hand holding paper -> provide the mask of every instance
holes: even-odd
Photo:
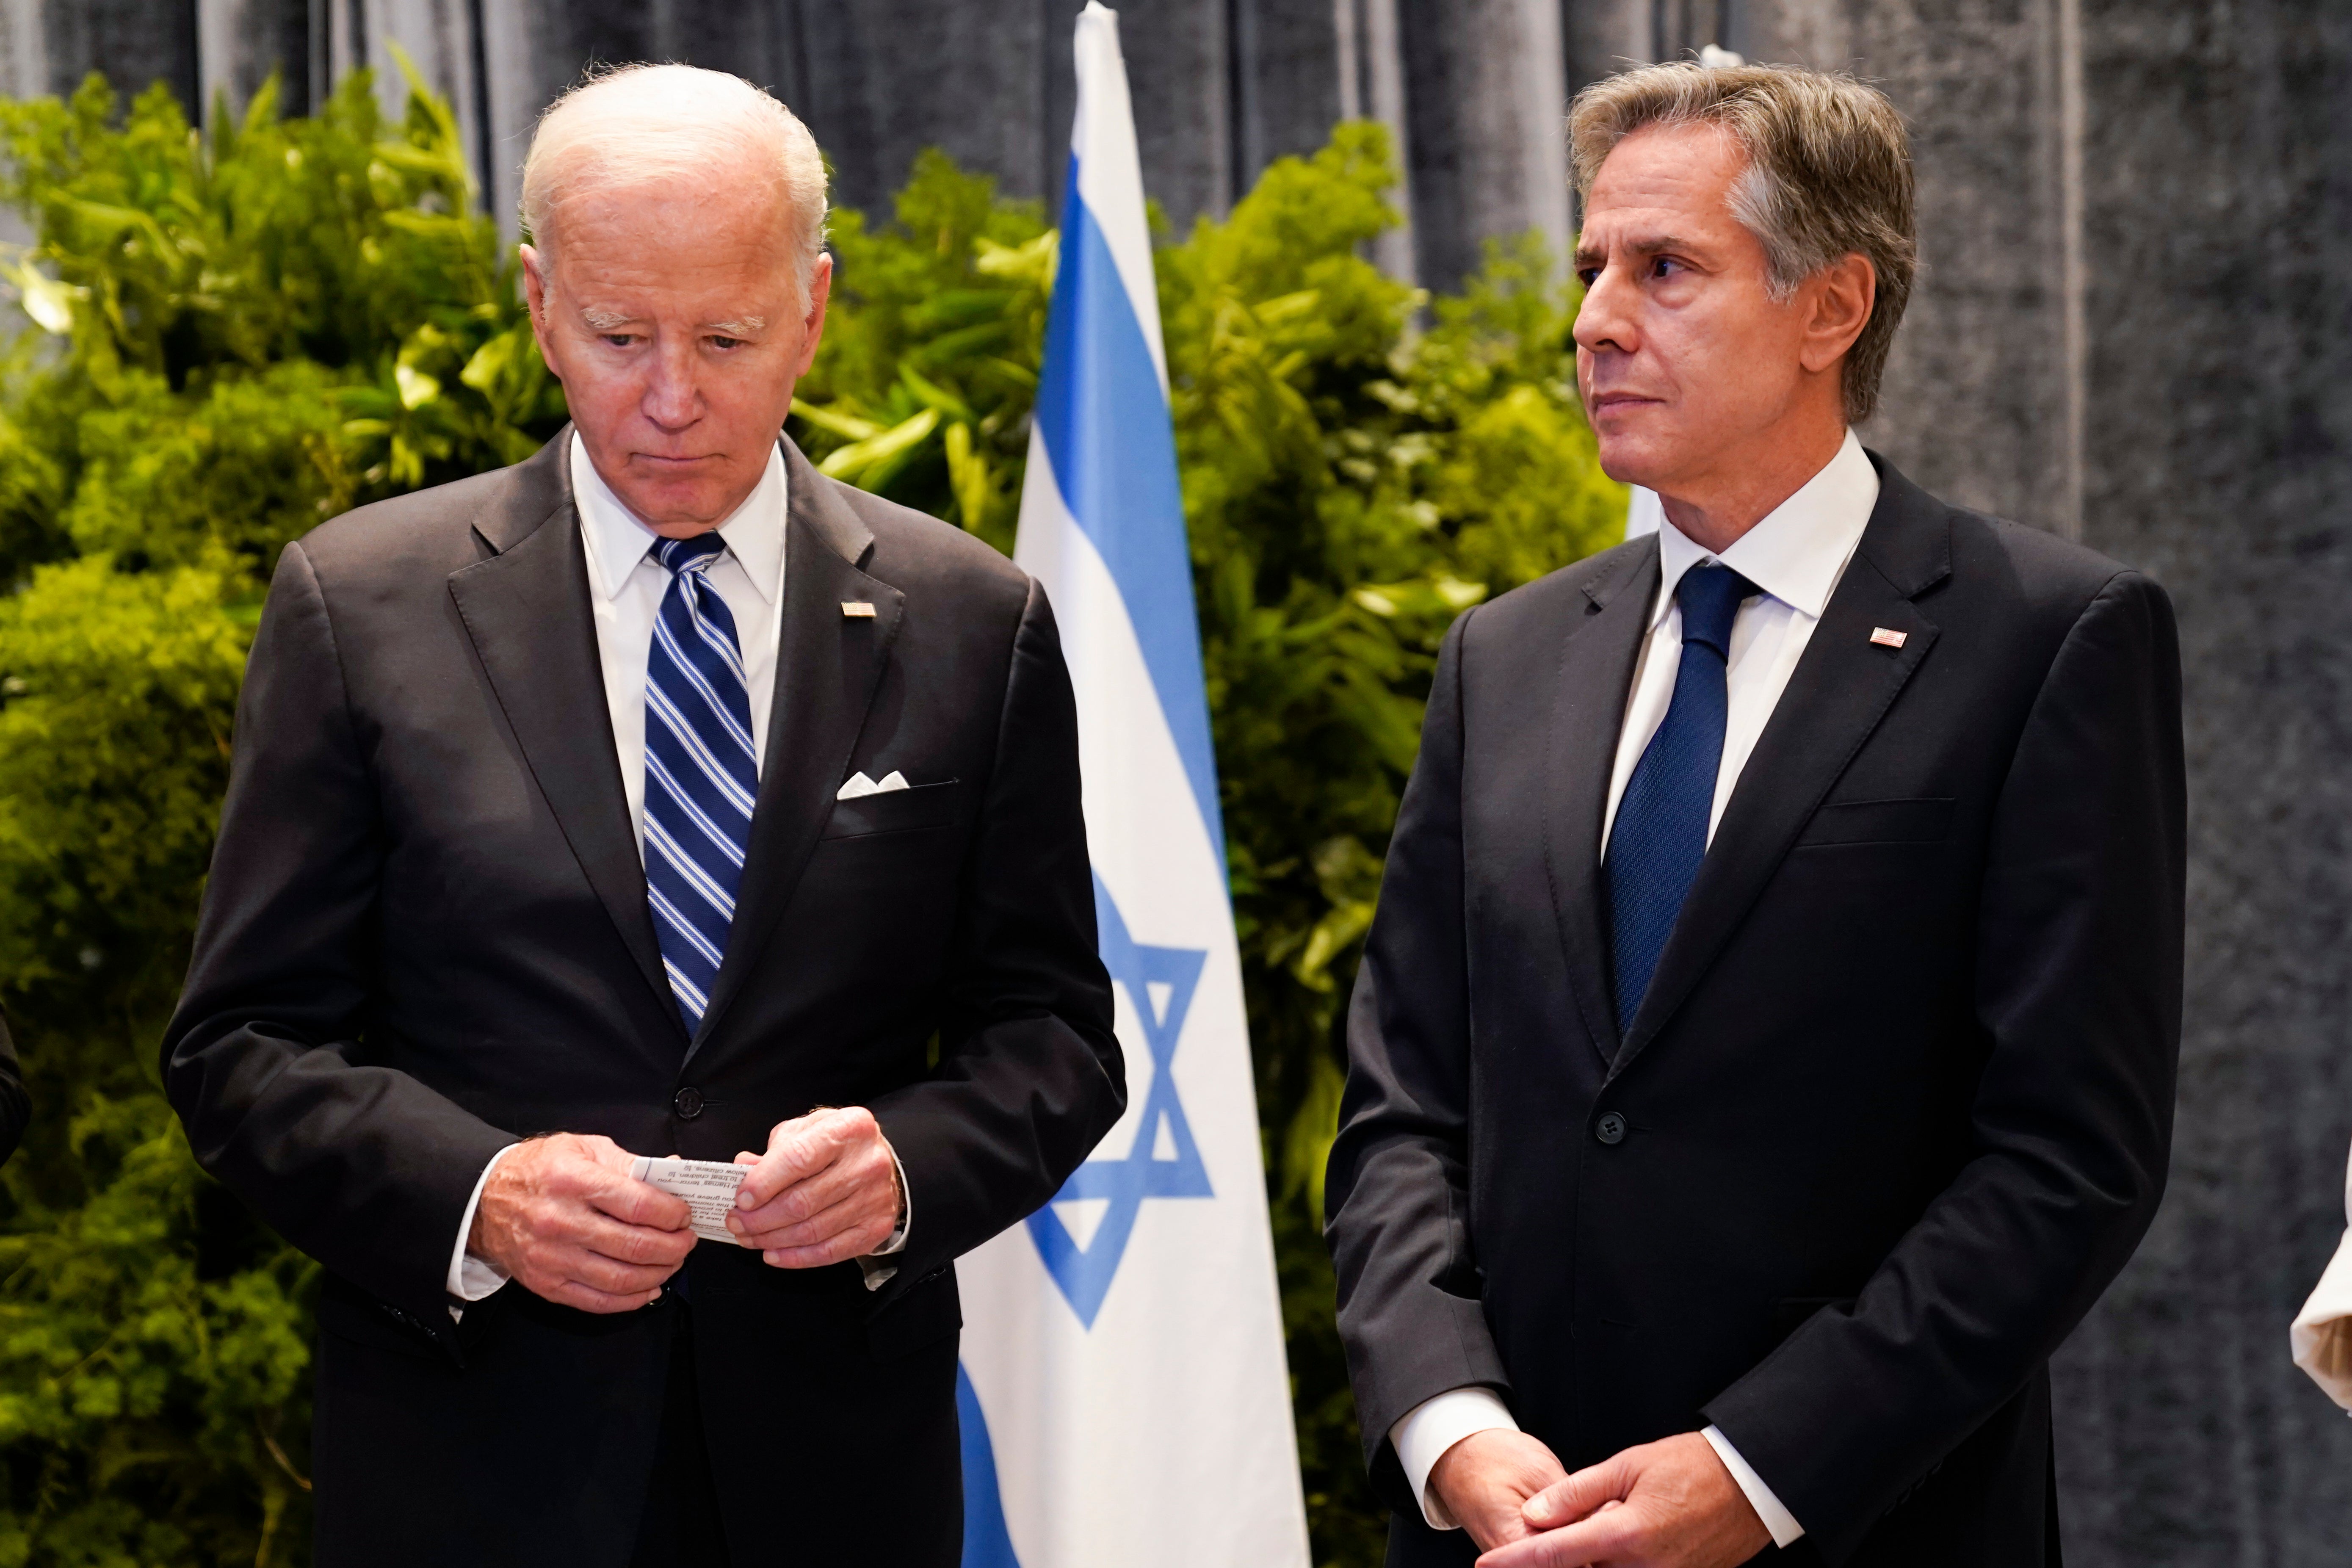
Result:
[[[861,1108],[820,1110],[774,1127],[766,1154],[740,1153],[736,1163],[749,1167],[725,1224],[743,1245],[760,1248],[767,1264],[782,1268],[818,1268],[870,1254],[887,1241],[898,1225],[901,1201],[893,1153],[870,1111]]]
[[[632,1178],[635,1158],[605,1137],[557,1134],[527,1141],[501,1157],[485,1182],[466,1249],[546,1300],[599,1314],[631,1310],[652,1302],[693,1247],[688,1204]]]

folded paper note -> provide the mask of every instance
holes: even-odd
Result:
[[[741,1245],[724,1224],[741,1183],[752,1167],[737,1164],[668,1157],[638,1156],[630,1169],[633,1177],[685,1200],[689,1206],[691,1229],[698,1237],[737,1245]]]

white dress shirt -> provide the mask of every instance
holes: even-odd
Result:
[[[1735,617],[1727,668],[1726,731],[1708,825],[1709,843],[1740,775],[1853,553],[1877,500],[1880,478],[1850,429],[1837,453],[1812,479],[1723,552],[1710,553],[1657,512],[1661,580],[1635,672],[1612,772],[1601,842],[1605,847],[1625,785],[1670,706],[1681,659],[1681,616],[1674,595],[1685,572],[1715,562],[1733,569],[1762,592],[1744,601]],[[1448,1447],[1479,1430],[1518,1427],[1501,1398],[1482,1385],[1442,1393],[1403,1415],[1390,1428],[1391,1438],[1429,1525],[1442,1531],[1459,1527],[1428,1487],[1429,1473]],[[1709,1426],[1704,1434],[1780,1548],[1803,1536],[1803,1529],[1718,1429]]]
[[[571,447],[571,471],[588,563],[594,622],[615,749],[632,824],[642,844],[645,777],[645,689],[654,626],[673,575],[650,552],[662,539],[639,521],[597,473],[576,433]],[[725,548],[704,573],[734,620],[745,671],[756,764],[763,770],[780,639],[787,516],[785,467],[777,447],[751,495],[719,528]]]
[[[642,855],[645,777],[645,687],[655,624],[673,574],[650,552],[661,538],[637,520],[595,469],[576,431],[569,450],[570,473],[588,570],[594,627],[615,751],[631,823]],[[780,447],[773,449],[755,489],[718,529],[726,547],[704,574],[734,620],[746,675],[756,765],[762,773],[780,643],[787,514],[786,472]],[[448,1295],[463,1301],[481,1300],[506,1283],[508,1277],[464,1248],[484,1186],[505,1150],[485,1165],[459,1224],[446,1285]],[[900,1225],[877,1255],[903,1249],[909,1215],[903,1209]],[[894,1270],[868,1268],[868,1288],[879,1288]]]

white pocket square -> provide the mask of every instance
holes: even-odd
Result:
[[[842,785],[836,795],[837,800],[851,800],[876,794],[907,790],[910,786],[901,772],[894,770],[878,782],[872,780],[862,771],[856,773]]]

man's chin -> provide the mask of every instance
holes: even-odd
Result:
[[[639,473],[631,476],[635,481],[625,490],[615,486],[615,491],[636,517],[656,531],[675,537],[686,537],[718,524],[740,504],[741,497],[729,500],[729,487],[719,477],[707,473],[665,479]]]
[[[621,498],[636,518],[651,530],[668,538],[687,538],[707,531],[725,519],[733,508],[716,506],[698,498],[656,497],[631,498]]]
[[[1656,441],[1645,438],[1646,433],[1621,430],[1607,434],[1596,429],[1597,456],[1601,468],[1613,481],[1655,489],[1657,479],[1672,468]]]

